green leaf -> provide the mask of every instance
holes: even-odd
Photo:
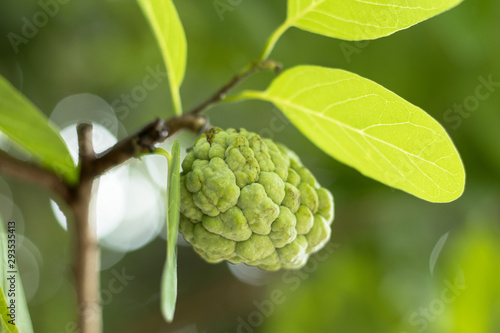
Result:
[[[248,91],[233,99],[258,98],[272,102],[314,143],[329,155],[361,172],[362,174],[426,200],[434,202],[447,202],[458,198],[464,190],[465,174],[461,160],[450,138],[440,124],[425,112],[374,82],[346,71],[312,66],[298,66],[283,73],[274,80],[266,92]]]
[[[0,287],[0,318],[1,328],[0,332],[7,333],[19,333],[19,331],[17,325],[9,323],[12,319],[9,315],[10,313],[8,308],[7,307],[8,305],[5,298],[4,293],[1,286]]]
[[[374,39],[389,35],[395,32],[409,27],[443,12],[459,4],[463,0],[420,0],[416,1],[398,0],[372,0],[368,1],[362,0],[288,0],[287,24],[311,32],[331,37],[349,40],[355,40]]]
[[[0,332],[8,332],[15,333],[19,332],[24,333],[33,333],[33,329],[30,317],[22,283],[17,267],[17,258],[14,267],[10,267],[11,262],[8,261],[8,251],[11,245],[17,243],[16,233],[14,231],[7,233],[2,220],[0,216],[0,319],[2,330]],[[5,295],[2,290],[11,292],[11,282],[6,279],[12,275],[15,275],[15,297],[9,297],[9,304],[11,299],[15,299],[15,326],[9,323],[8,322],[12,319],[7,315],[11,312],[7,309]]]
[[[187,52],[187,46],[185,34],[183,27],[175,7],[171,0],[137,0],[151,26],[161,50],[167,71],[170,88],[175,111],[178,116],[182,113],[182,107],[179,90],[185,75]]]
[[[171,158],[169,158],[168,175],[167,198],[167,260],[164,269],[162,279],[161,294],[162,298],[161,303],[162,312],[165,319],[169,322],[173,320],[177,295],[177,251],[176,247],[179,224],[180,190],[180,146],[178,140],[173,144]]]
[[[348,40],[362,40],[379,38],[409,27],[452,8],[464,0],[422,0],[409,2],[405,0],[374,0],[370,1],[360,0],[288,0],[287,20],[277,28],[269,38],[259,60],[262,61],[268,58],[278,40],[290,27],[294,26],[303,30],[330,37]]]
[[[24,96],[18,91],[4,78],[0,75],[0,130],[18,144],[31,153],[45,166],[66,178],[71,184],[77,181],[78,173],[67,147],[63,140],[60,136],[57,127],[34,105]]]

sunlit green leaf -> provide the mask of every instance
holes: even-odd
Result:
[[[162,279],[162,289],[161,293],[162,297],[162,314],[169,323],[173,320],[177,295],[177,251],[176,247],[179,223],[180,191],[180,144],[176,141],[172,147],[171,158],[169,159],[168,174],[167,199],[167,260],[164,269]]]
[[[10,311],[7,307],[8,307],[4,294],[2,287],[0,285],[0,318],[1,328],[0,332],[9,333],[20,333],[16,324],[12,324],[12,319],[13,318],[9,317]]]
[[[423,199],[434,202],[447,202],[458,198],[464,190],[465,174],[461,160],[450,138],[439,123],[422,110],[372,81],[346,71],[312,66],[298,66],[285,72],[275,79],[266,92],[247,91],[241,95],[246,98],[258,98],[272,102],[317,146],[336,159],[356,169],[365,175],[393,187],[403,190]]]
[[[74,183],[77,179],[77,171],[70,154],[66,145],[58,133],[59,132],[55,125],[48,119],[25,97],[18,91],[4,78],[0,75],[0,131],[32,154],[45,166],[64,176],[68,181]]]
[[[373,39],[389,35],[395,32],[409,27],[445,11],[459,4],[463,0],[420,0],[416,1],[398,0],[372,0],[368,1],[362,0],[288,0],[287,24],[311,32],[336,38],[351,40]]]
[[[167,71],[175,112],[178,114],[182,114],[182,107],[179,92],[185,73],[187,53],[187,46],[185,34],[183,27],[175,7],[171,0],[137,0],[150,24],[156,37],[162,53]]]
[[[33,329],[24,292],[23,286],[21,280],[17,267],[17,262],[8,261],[8,251],[14,243],[17,245],[16,233],[13,227],[11,232],[7,233],[2,219],[0,217],[0,318],[2,330],[0,332],[9,332],[14,333],[18,332],[25,333],[33,333]],[[11,299],[15,299],[15,327],[8,322],[12,319],[7,315],[11,312],[7,308],[5,295],[9,295],[9,304]],[[14,276],[15,287],[12,291],[11,285],[11,281],[6,280],[13,275]],[[9,294],[15,292],[15,297]],[[10,244],[7,240],[11,240]]]

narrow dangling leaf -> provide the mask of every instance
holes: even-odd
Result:
[[[161,296],[161,305],[162,313],[167,322],[172,322],[174,315],[177,296],[177,239],[180,213],[179,209],[180,205],[180,146],[177,140],[173,145],[171,155],[168,159],[168,174],[167,197],[167,257],[162,277]]]

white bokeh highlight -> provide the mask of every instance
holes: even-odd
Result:
[[[232,264],[227,261],[227,265],[231,273],[240,281],[246,284],[254,286],[263,286],[268,284],[271,280],[271,273],[260,269],[256,267],[249,266],[244,264]]]
[[[94,194],[97,236],[101,245],[117,254],[105,265],[110,267],[122,257],[118,254],[135,250],[147,244],[157,236],[165,222],[165,202],[166,174],[167,164],[164,157],[143,157],[143,161],[150,158],[154,160],[152,165],[148,167],[140,161],[134,160],[113,169],[95,181]],[[90,94],[77,94],[65,98],[56,106],[50,118],[55,123],[63,128],[61,135],[69,149],[76,166],[78,158],[78,140],[76,130],[76,124],[80,122],[93,123],[93,139],[94,149],[97,154],[108,149],[118,141],[118,137],[124,137],[126,132],[123,126],[117,118],[111,106],[100,97]],[[51,205],[54,215],[61,226],[67,230],[67,219],[55,201],[51,201]]]
[[[125,188],[123,185],[123,181],[128,179],[128,170],[125,168],[117,168],[99,179],[94,185],[97,193],[96,204],[97,233],[98,239],[102,239],[116,228],[123,218],[126,203],[125,200]],[[105,128],[97,124],[93,128],[94,149],[97,153],[102,152],[114,145],[117,141],[116,137]],[[77,164],[78,156],[78,141],[76,128],[76,124],[62,129],[60,134],[67,145],[75,165]],[[62,227],[67,230],[67,219],[58,206],[57,203],[51,200],[51,206],[55,216]]]

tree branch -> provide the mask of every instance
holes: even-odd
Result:
[[[74,229],[75,247],[76,251],[75,256],[75,272],[78,307],[78,314],[79,332],[84,333],[100,333],[102,330],[102,311],[100,301],[99,289],[100,283],[99,279],[100,257],[100,252],[96,235],[95,206],[91,204],[92,198],[92,189],[95,178],[91,171],[95,156],[92,141],[92,125],[86,124],[79,124],[77,129],[79,146],[80,181],[79,185],[76,189],[73,197],[69,204],[74,216]]]
[[[182,129],[187,129],[197,133],[201,131],[207,124],[207,118],[197,115],[185,114],[178,117],[173,117],[166,121],[158,119],[150,123],[134,134],[120,141],[112,147],[98,156],[93,162],[89,171],[95,177],[101,175],[110,169],[121,164],[132,157],[136,157],[144,153],[150,153],[155,149],[154,145],[161,142],[169,138]]]
[[[28,162],[19,160],[0,150],[0,172],[39,186],[47,188],[58,194],[63,199],[67,202],[70,200],[72,194],[71,189],[62,178],[58,176],[54,173],[38,165]]]

